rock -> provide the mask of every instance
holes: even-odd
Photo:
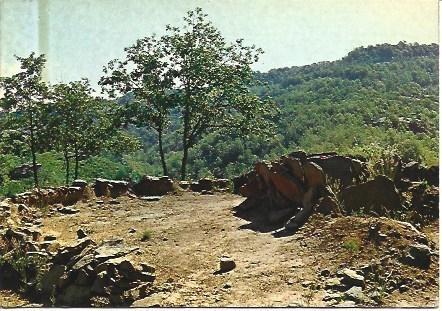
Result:
[[[31,210],[24,204],[18,204],[18,212],[21,213],[25,212],[29,212]]]
[[[50,269],[43,275],[41,282],[42,286],[42,290],[45,294],[50,295],[54,292],[58,281],[61,277],[66,271],[66,266],[62,265],[58,265],[54,264],[56,265],[52,265]]]
[[[9,173],[9,177],[13,180],[18,180],[20,179],[32,177],[33,173],[33,164],[31,163],[25,163],[15,168]],[[40,170],[42,166],[41,164],[37,163],[36,166],[37,170]]]
[[[346,268],[338,272],[337,275],[343,277],[342,282],[347,285],[352,286],[364,287],[365,285],[365,278],[357,273],[356,271],[349,269]]]
[[[86,271],[87,270],[83,268],[78,271],[77,276],[74,282],[74,284],[82,286],[92,285],[90,284],[93,282],[93,278],[91,274]]]
[[[87,236],[86,232],[83,230],[85,229],[79,228],[76,233],[77,233],[77,238],[80,239],[86,238]]]
[[[229,283],[225,283],[223,286],[224,289],[230,289],[232,287],[231,283],[227,282]]]
[[[110,197],[115,198],[117,197],[128,193],[129,189],[129,183],[125,181],[110,180],[104,179],[98,178],[100,179],[96,179],[94,187],[95,194],[97,197],[102,196],[112,196]]]
[[[339,278],[330,278],[326,280],[324,287],[326,289],[340,289],[342,287],[341,280],[343,279]]]
[[[18,290],[20,286],[21,274],[8,262],[6,262],[1,265],[0,266],[0,288],[5,289]]]
[[[134,228],[129,228],[128,232],[131,233],[135,233],[138,231]]]
[[[202,190],[208,191],[212,191],[214,187],[214,181],[212,179],[208,178],[201,178],[198,182],[200,188],[200,192],[204,191]]]
[[[141,270],[144,272],[155,273],[155,267],[149,264],[145,263],[141,263],[140,266],[141,266]]]
[[[405,257],[405,262],[410,265],[425,269],[427,269],[429,266],[431,262],[431,257],[433,253],[430,248],[426,245],[418,244],[414,244],[409,247],[409,249],[408,253]]]
[[[387,176],[380,175],[371,180],[357,185],[349,186],[341,191],[344,206],[347,211],[354,211],[362,208],[373,207],[375,212],[380,216],[385,215],[387,211],[395,211],[401,209],[401,201],[400,196],[393,182]]]
[[[62,264],[66,265],[67,263],[71,261],[71,259],[78,255],[89,246],[93,246],[97,245],[90,239],[86,238],[81,240],[80,240],[75,244],[71,246],[67,246],[59,249],[57,253],[54,257],[53,259],[53,263],[58,264]]]
[[[96,200],[96,204],[100,204],[99,205],[106,203],[102,200]]]
[[[142,200],[145,201],[158,201],[163,197],[161,196],[143,196],[139,198]]]
[[[105,295],[106,293],[106,286],[107,272],[105,271],[101,271],[103,272],[98,273],[93,283],[91,288],[91,292],[98,295]]]
[[[233,259],[229,257],[225,256],[222,256],[220,259],[220,267],[219,271],[220,273],[224,273],[233,270],[236,266],[236,265]]]
[[[79,179],[75,180],[74,180],[72,184],[73,187],[78,187],[83,189],[84,188],[88,186],[88,185],[87,181]]]
[[[91,291],[90,286],[81,286],[73,284],[65,288],[61,293],[56,296],[56,300],[57,304],[64,306],[73,307],[86,307],[90,305]]]
[[[329,196],[325,196],[325,197],[320,198],[315,208],[317,211],[324,215],[328,215],[331,214],[335,215],[339,213],[339,208],[337,203],[334,199]]]
[[[355,302],[361,302],[365,300],[365,296],[361,287],[355,286],[354,286],[345,292],[344,293],[344,297]]]
[[[221,189],[225,189],[229,188],[229,180],[227,179],[216,179],[214,180],[213,181],[213,187],[219,190]]]
[[[69,214],[67,215],[75,214],[79,212],[79,210],[72,208],[67,207],[57,208],[58,212],[59,212],[63,214]]]
[[[44,236],[43,240],[47,242],[48,241],[54,241],[58,238],[54,235],[48,235]]]
[[[354,179],[361,179],[363,171],[365,170],[365,163],[353,158],[338,155],[334,154],[322,154],[318,155],[311,155],[308,157],[308,161],[313,162],[320,166],[325,174],[329,176],[334,179],[340,180],[344,187],[350,185]]]
[[[324,173],[321,167],[318,165],[312,162],[308,162],[303,165],[304,177],[308,188],[315,187],[324,187],[326,183],[326,181]]]
[[[111,199],[110,201],[109,199],[109,204],[116,205],[121,203],[119,201],[115,199]]]
[[[143,176],[139,183],[135,184],[133,187],[135,193],[140,196],[161,196],[174,191],[173,185],[173,181],[168,177],[164,176],[160,178],[149,176]]]
[[[338,293],[326,293],[323,299],[323,301],[340,300],[342,296],[342,294]]]
[[[325,277],[329,277],[331,273],[330,270],[326,269],[323,269],[320,273],[320,275]]]
[[[182,189],[186,190],[189,189],[190,185],[190,182],[188,181],[179,181],[179,185]]]
[[[214,192],[209,190],[201,190],[201,195],[214,195]]]

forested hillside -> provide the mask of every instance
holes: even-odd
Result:
[[[322,62],[306,66],[274,69],[266,73],[257,73],[258,78],[267,83],[268,87],[256,89],[259,94],[268,94],[275,100],[281,110],[277,122],[277,135],[266,139],[251,136],[243,137],[237,134],[213,133],[204,138],[190,153],[190,171],[194,176],[213,175],[217,177],[231,177],[249,168],[259,159],[268,159],[298,149],[303,149],[308,152],[334,151],[351,154],[368,155],[375,153],[398,151],[405,160],[415,160],[429,164],[438,163],[438,45],[409,44],[401,42],[397,45],[386,44],[356,49],[340,60],[332,62]],[[148,147],[155,142],[153,136],[147,132],[137,131],[147,144],[144,153],[137,153],[138,161],[146,160],[156,172],[160,173],[155,147]],[[168,152],[166,157],[172,172],[177,173],[179,156],[173,152]],[[166,141],[171,150],[177,143],[176,138],[168,136]]]
[[[265,84],[253,87],[253,91],[260,96],[271,96],[279,108],[279,115],[272,120],[276,123],[276,135],[270,136],[244,135],[237,131],[211,132],[204,136],[188,151],[188,176],[194,178],[207,176],[222,177],[232,177],[250,169],[255,162],[261,159],[271,159],[295,150],[302,149],[308,152],[335,151],[346,154],[379,156],[385,153],[397,152],[406,160],[415,160],[430,165],[438,162],[438,45],[409,44],[401,42],[396,45],[385,44],[374,46],[357,48],[340,60],[313,64],[306,66],[274,69],[264,73],[257,72],[256,77]],[[157,132],[151,129],[129,125],[125,130],[141,138],[142,149],[133,153],[123,154],[104,150],[79,162],[79,177],[87,179],[101,177],[121,179],[137,179],[144,174],[153,175],[162,175],[163,171],[158,151]],[[173,177],[179,177],[182,154],[182,144],[178,130],[183,124],[175,107],[171,112],[172,121],[163,132],[163,148],[169,173]],[[1,194],[11,194],[33,186],[31,178],[12,181],[9,177],[13,168],[31,160],[12,151],[1,156],[0,173],[3,181]],[[42,185],[64,184],[65,178],[63,174],[63,155],[52,151],[37,154],[37,161],[44,164],[39,173]],[[130,105],[133,97],[129,94],[118,99],[120,106]]]

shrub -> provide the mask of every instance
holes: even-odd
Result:
[[[344,240],[343,247],[347,250],[353,252],[355,252],[359,251],[360,247],[360,242],[358,240],[354,239],[349,239],[345,241]]]
[[[145,230],[142,234],[140,239],[142,240],[140,241],[147,241],[151,239],[152,237],[152,232],[149,230]]]

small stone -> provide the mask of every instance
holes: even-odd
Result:
[[[57,239],[56,236],[52,235],[47,235],[45,236],[44,236],[43,240],[47,242],[50,241],[55,241]]]
[[[86,237],[87,237],[87,235],[85,231],[81,228],[79,228],[76,233],[77,233],[77,237],[78,239],[82,239]]]
[[[409,288],[409,287],[405,285],[401,285],[399,288],[399,291],[402,293],[408,290]]]
[[[119,201],[115,199],[111,199],[110,201],[109,199],[109,204],[116,205],[121,203]]]
[[[102,200],[98,200],[94,203],[99,204],[101,204],[99,205],[106,203]]]
[[[296,282],[292,279],[288,279],[290,280],[287,280],[287,284],[290,285],[292,285]]]
[[[359,275],[356,271],[346,268],[337,273],[338,276],[342,276],[343,277],[342,282],[350,286],[357,286],[364,287],[365,285],[365,278],[361,275]]]
[[[65,207],[61,207],[63,208],[59,208],[58,211],[59,212],[63,214],[72,215],[70,214],[75,214],[79,212],[79,210],[73,208]]]
[[[18,207],[18,212],[20,213],[24,212],[28,212],[29,210],[29,208],[24,204],[19,204]]]
[[[308,287],[314,283],[311,281],[305,281],[300,284],[304,287]]]
[[[159,201],[161,198],[161,196],[144,196],[139,198],[141,199],[141,200],[150,202],[151,201]]]
[[[329,277],[331,273],[330,270],[326,269],[322,270],[322,272],[321,270],[320,275],[325,277]]]
[[[222,256],[220,259],[220,267],[219,272],[222,273],[227,272],[233,270],[236,266],[236,265],[233,259],[229,257],[225,256]]]
[[[339,293],[326,293],[326,294],[323,299],[323,301],[339,300],[341,298],[341,294]]]
[[[135,228],[131,228],[127,231],[130,233],[135,233],[137,230]]]
[[[225,283],[223,286],[224,289],[228,289],[232,287],[231,283],[227,282],[229,283]]]
[[[345,297],[350,300],[357,302],[363,301],[365,297],[364,293],[363,295],[362,287],[354,286],[352,287],[344,293]]]
[[[325,283],[325,289],[336,289],[340,288],[342,284],[341,283],[342,278],[329,278],[331,279],[327,279]]]

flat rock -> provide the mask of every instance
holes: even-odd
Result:
[[[139,200],[148,201],[158,201],[163,197],[161,196],[143,196],[139,198],[141,199]]]
[[[63,207],[56,210],[59,210],[57,211],[63,214],[69,214],[67,215],[74,214],[75,214],[79,212],[79,210],[73,208],[67,207]]]
[[[220,267],[219,271],[220,273],[224,273],[233,270],[236,266],[236,264],[232,258],[226,256],[222,256],[219,263]]]
[[[345,297],[349,300],[351,300],[355,302],[360,302],[364,300],[365,298],[365,296],[363,292],[362,287],[354,286],[345,292],[344,293]]]
[[[341,276],[343,277],[342,282],[347,285],[352,286],[357,286],[364,287],[365,285],[365,278],[361,275],[360,275],[355,271],[347,268],[338,272],[337,275]]]

